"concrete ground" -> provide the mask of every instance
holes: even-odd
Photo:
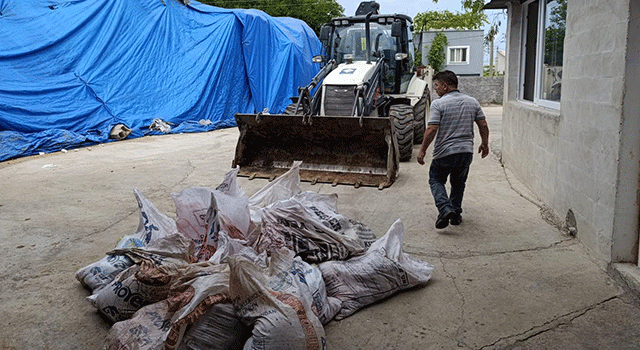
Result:
[[[435,230],[436,210],[427,184],[428,166],[402,162],[398,181],[386,190],[302,183],[303,190],[339,194],[339,212],[368,225],[380,238],[398,217],[406,224],[405,251],[436,266],[433,277],[426,287],[408,290],[325,327],[330,349],[640,349],[640,310],[634,298],[605,273],[605,267],[593,260],[577,239],[564,235],[546,221],[535,201],[517,181],[508,177],[499,162],[501,107],[487,107],[493,153],[486,159],[475,158],[467,185],[462,225]],[[110,326],[85,299],[89,294],[73,276],[76,270],[103,257],[122,235],[134,233],[138,223],[138,208],[132,192],[136,187],[167,215],[176,217],[170,193],[196,186],[215,187],[230,168],[238,134],[235,128],[206,133],[147,137],[0,163],[0,324],[0,349],[100,349]],[[266,184],[266,180],[238,179],[242,187],[250,195]]]

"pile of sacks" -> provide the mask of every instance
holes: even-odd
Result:
[[[140,222],[136,233],[122,238],[114,249],[102,259],[79,270],[75,277],[93,293],[88,298],[92,305],[114,323],[106,339],[105,349],[325,349],[326,341],[323,324],[349,316],[359,309],[404,289],[427,284],[434,267],[402,252],[404,228],[399,219],[379,240],[364,224],[351,220],[336,212],[337,196],[300,191],[299,161],[291,169],[250,197],[246,197],[236,181],[238,169],[231,170],[217,189],[191,188],[172,195],[176,206],[177,221],[167,217],[139,192],[134,190],[140,212]]]

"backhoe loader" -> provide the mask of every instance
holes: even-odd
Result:
[[[325,55],[313,57],[323,67],[307,86],[299,88],[299,95],[291,98],[293,103],[286,108],[284,114],[235,114],[240,133],[233,166],[240,166],[240,176],[275,178],[291,167],[293,161],[301,160],[300,177],[305,181],[341,184],[376,186],[381,189],[392,185],[398,175],[399,161],[410,161],[414,143],[422,143],[430,100],[428,82],[416,74],[413,60],[412,19],[404,14],[380,15],[377,2],[361,2],[355,16],[335,18],[321,28],[319,37],[325,49]]]

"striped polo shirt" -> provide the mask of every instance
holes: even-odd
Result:
[[[433,101],[431,105],[428,125],[440,125],[434,142],[433,159],[441,158],[452,154],[463,153],[473,153],[474,125],[475,120],[484,120],[485,116],[478,101],[474,98],[464,94],[457,90],[453,90],[442,97]]]

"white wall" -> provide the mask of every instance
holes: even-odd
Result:
[[[503,51],[498,51],[496,57],[495,69],[497,73],[503,74],[505,73],[506,63],[506,53]]]
[[[634,255],[638,253],[638,204],[640,193],[638,187],[640,179],[638,164],[640,160],[640,65],[639,61],[640,55],[640,0],[631,0],[628,30],[626,38],[627,43],[624,86],[622,102],[622,113],[620,155],[618,185],[618,193],[616,203],[616,214],[614,218],[614,239],[612,243],[612,261],[630,261]]]

